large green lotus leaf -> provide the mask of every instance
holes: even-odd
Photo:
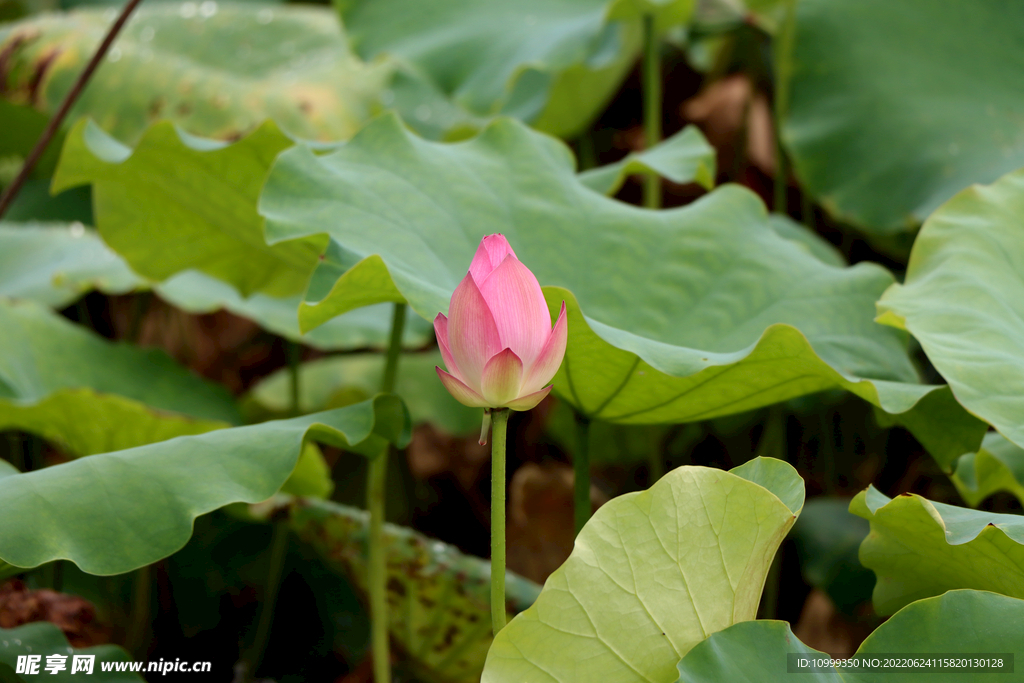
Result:
[[[482,683],[534,680],[567,681],[672,681],[679,658],[703,638],[736,622],[754,618],[771,560],[803,505],[803,483],[793,468],[782,461],[759,458],[730,472],[690,465],[672,470],[647,491],[623,495],[602,506],[584,526],[567,561],[549,577],[535,604],[510,622],[494,639],[484,671]]]
[[[914,601],[959,588],[987,590],[1024,599],[1024,516],[992,513],[933,502],[908,493],[891,500],[870,486],[852,501],[849,511],[870,521],[871,531],[860,547],[860,559],[863,565],[874,571],[877,577],[873,598],[876,611],[885,616]]]
[[[464,120],[503,112],[531,122],[550,133],[571,138],[582,131],[612,96],[633,63],[639,49],[639,14],[650,11],[663,27],[684,22],[693,8],[691,0],[532,0],[511,4],[494,0],[336,0],[355,50],[366,60],[387,54],[412,64],[424,82],[418,89],[432,87],[452,100],[451,106],[465,111]],[[427,124],[434,113],[417,105],[408,111]]]
[[[831,654],[822,653],[803,644],[792,632],[788,623],[780,621],[751,621],[738,624],[712,635],[689,652],[678,665],[678,683],[784,683],[796,679],[810,683],[912,683],[921,679],[946,683],[982,683],[993,680],[1020,681],[1020,673],[1014,674],[1012,665],[997,675],[958,668],[944,670],[880,667],[875,670],[837,670],[829,666],[813,671],[788,672],[788,654],[807,655],[811,658],[832,658]],[[855,653],[835,653],[855,657],[904,657],[916,655],[943,656],[1004,654],[1004,662],[1009,663],[1006,653],[1020,652],[1020,624],[1024,622],[1024,601],[983,591],[956,590],[940,596],[919,601],[903,609],[868,636]]]
[[[287,420],[213,431],[120,451],[95,455],[36,471],[0,478],[0,507],[4,512],[4,523],[0,528],[0,558],[17,567],[32,567],[57,559],[68,559],[88,573],[104,575],[122,573],[156,561],[180,549],[190,537],[195,517],[234,502],[258,503],[274,494],[293,472],[307,438],[376,458],[389,443],[406,444],[409,436],[408,416],[399,398],[386,395],[345,408]]]
[[[642,173],[653,172],[675,183],[696,182],[710,190],[714,185],[716,162],[716,153],[699,129],[691,125],[667,139],[644,151],[630,154],[618,162],[585,171],[580,174],[581,182],[596,191],[614,196],[629,175]]]
[[[944,386],[923,397],[913,410],[902,413],[886,413],[876,407],[875,416],[879,426],[886,428],[897,425],[908,429],[947,472],[952,472],[960,455],[956,451],[965,443],[975,443],[975,451],[980,445],[980,440],[988,429],[988,425],[967,412],[956,399],[948,386]]]
[[[992,182],[1001,175],[1024,164],[1024,102],[1015,92],[1024,64],[1024,53],[1015,48],[1024,41],[1024,5],[1006,0],[978,4],[969,0],[802,0],[796,4],[792,59],[778,64],[780,74],[791,73],[782,135],[802,184],[834,215],[873,233],[890,234],[916,226],[940,204],[971,183]]]
[[[992,494],[1001,491],[1008,491],[1024,504],[1024,450],[998,433],[992,432],[986,435],[978,452],[963,455],[956,463],[956,468],[951,478],[958,491],[968,504],[975,507]]]
[[[30,223],[18,224],[6,222],[0,224],[0,297],[31,300],[54,308],[63,308],[77,299],[83,294],[94,289],[113,294],[121,294],[136,289],[140,280],[116,254],[106,247],[94,233],[80,224],[42,224]]]
[[[291,134],[308,139],[344,140],[362,125],[391,68],[386,64],[366,65],[351,53],[335,16],[327,7],[184,3],[143,5],[135,13],[71,112],[71,119],[87,115],[120,140],[133,144],[152,122],[167,118],[194,134],[229,140],[245,135],[269,118]],[[6,55],[4,72],[5,96],[14,102],[30,104],[48,115],[53,113],[96,48],[117,12],[96,8],[37,16],[0,28],[0,51]]]
[[[185,434],[197,434],[241,421],[232,397],[221,387],[198,378],[176,364],[162,351],[109,342],[39,305],[0,300],[0,429],[18,429],[29,431],[61,444],[70,454],[81,455],[136,446]]]
[[[846,267],[848,263],[842,253],[836,247],[809,228],[803,224],[795,221],[785,214],[772,213],[769,218],[771,226],[780,236],[794,241],[802,245],[820,260],[831,265],[839,267]]]
[[[334,490],[334,484],[330,467],[324,458],[320,449],[314,443],[308,442],[304,447],[292,472],[281,488],[281,493],[299,496],[306,496],[316,498],[328,498]]]
[[[466,407],[455,400],[437,379],[435,368],[444,364],[437,348],[428,352],[403,354],[399,361],[399,371],[395,392],[403,398],[414,424],[429,422],[452,434],[468,434],[479,432],[482,415],[480,409]],[[304,413],[321,410],[375,394],[380,385],[385,359],[383,354],[368,353],[339,355],[315,360],[302,364],[299,371],[300,385],[299,407]],[[291,408],[291,379],[289,370],[284,369],[267,377],[253,388],[248,397],[259,407],[272,413],[283,413]]]
[[[568,307],[570,338],[565,362],[554,381],[557,392],[586,415],[611,422],[685,422],[745,411],[804,394],[841,386],[894,414],[910,412],[922,397],[942,388],[919,385],[900,334],[873,323],[874,303],[893,277],[870,263],[841,269],[824,263],[801,245],[776,234],[758,197],[730,184],[679,210],[650,211],[603,197],[580,182],[570,153],[563,143],[502,118],[471,141],[454,144],[429,143],[406,131],[396,119],[386,115],[368,126],[341,149],[320,157],[302,146],[287,150],[276,161],[259,202],[270,242],[327,233],[331,240],[300,309],[300,324],[307,330],[355,307],[404,299],[426,320],[445,310],[483,235],[504,232],[524,263],[539,277],[555,315],[564,299]],[[961,409],[960,420],[920,421],[949,433],[931,441],[960,455],[978,447],[984,427]]]
[[[69,132],[52,187],[55,192],[83,184],[92,184],[95,220],[104,241],[127,261],[132,270],[157,282],[192,267],[231,284],[246,296],[257,291],[276,296],[295,295],[305,286],[323,248],[322,240],[304,239],[269,247],[264,241],[262,220],[256,212],[256,202],[268,169],[278,153],[293,143],[270,121],[233,145],[181,134],[167,121],[150,127],[133,150],[123,146],[90,122],[81,122]]]
[[[72,648],[60,628],[50,622],[34,622],[12,629],[0,629],[0,679],[6,683],[25,683],[29,681],[46,680],[56,683],[72,683],[85,679],[96,683],[139,682],[144,681],[138,674],[125,671],[103,672],[103,663],[131,662],[129,654],[121,648],[113,645],[104,645],[87,648]],[[39,665],[39,671],[36,675],[16,674],[18,657],[24,655],[42,655]],[[79,671],[71,674],[75,655],[95,656],[92,670],[89,674]],[[46,671],[47,655],[66,655],[63,671]],[[11,671],[4,671],[8,666]]]
[[[1021,230],[1021,218],[1024,214],[1024,170],[1008,174],[990,186],[974,186],[959,193],[928,218],[915,242],[904,283],[890,287],[878,303],[879,321],[907,328],[920,342],[928,356],[965,408],[988,422],[1018,446],[1024,446],[1024,393],[1008,389],[1024,385],[1024,234]]]
[[[433,683],[466,683],[478,681],[491,640],[490,603],[490,566],[489,561],[460,553],[456,548],[403,527],[386,524],[384,528],[390,629],[393,642],[416,670],[417,679]],[[319,500],[295,499],[288,504],[289,522],[299,537],[311,544],[327,563],[348,578],[365,594],[367,577],[368,512]],[[511,616],[533,604],[541,588],[509,571],[506,576],[507,608]]]
[[[325,350],[386,346],[390,332],[391,307],[383,304],[351,311],[304,335],[299,330],[297,314],[301,296],[279,298],[257,293],[245,299],[230,285],[194,270],[184,271],[159,284],[150,285],[133,273],[116,253],[107,247],[96,233],[79,225],[45,225],[0,223],[0,296],[35,301],[56,308],[65,306],[93,288],[108,294],[119,294],[151,286],[163,299],[188,312],[207,313],[223,309],[256,322],[264,328],[292,340]],[[410,348],[419,348],[432,341],[432,326],[419,316],[410,316],[406,322],[403,345]]]
[[[368,347],[385,348],[389,339],[392,316],[392,305],[380,304],[350,311],[305,334],[300,332],[297,313],[302,300],[301,295],[283,298],[257,293],[245,299],[230,285],[193,270],[180,273],[153,287],[161,298],[184,310],[195,313],[207,313],[221,308],[256,322],[266,329],[287,338],[322,350],[355,349]],[[403,346],[407,348],[419,348],[433,341],[433,329],[430,323],[413,314],[407,317],[403,335]]]

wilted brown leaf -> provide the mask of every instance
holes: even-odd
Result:
[[[571,466],[559,464],[543,466],[527,462],[515,472],[510,485],[507,536],[507,564],[508,568],[540,584],[569,557],[574,541],[573,496],[574,476]],[[608,499],[592,485],[591,490],[591,505],[595,509]]]
[[[109,629],[98,623],[93,605],[80,597],[56,592],[48,589],[30,590],[19,580],[12,580],[0,586],[0,628],[10,629],[29,623],[41,621],[51,622],[61,629],[72,646],[77,648],[88,647],[109,642]]]

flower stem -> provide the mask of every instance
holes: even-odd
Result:
[[[773,120],[776,161],[774,185],[773,211],[782,214],[788,214],[788,180],[789,170],[782,141],[781,130],[788,111],[789,85],[793,62],[792,54],[794,43],[795,1],[787,1],[785,5],[785,14],[784,19],[773,42],[773,51],[775,55],[775,84],[773,102]]]
[[[390,447],[386,445],[377,457],[370,461],[367,482],[367,505],[370,517],[369,526],[368,575],[367,580],[370,606],[371,628],[371,648],[375,683],[391,683],[391,673],[386,586],[386,549],[384,545],[383,527],[385,512],[385,493],[388,459]],[[387,356],[381,384],[381,392],[394,393],[406,315],[406,304],[397,302],[394,306]]]
[[[385,504],[385,494],[386,474],[389,446],[385,446],[380,454],[370,462],[367,486],[367,504],[369,512],[368,586],[371,622],[371,645],[374,679],[376,683],[387,683],[391,682],[386,581],[386,550],[384,546],[383,527]]]
[[[249,658],[250,667],[247,672],[250,681],[254,678],[262,662],[269,639],[274,619],[275,607],[287,554],[289,539],[289,530],[286,522],[273,522],[268,573],[255,636]]]
[[[664,474],[664,466],[662,453],[657,449],[653,449],[648,457],[648,487],[653,486]]]
[[[292,417],[301,415],[300,398],[300,367],[302,351],[301,345],[294,341],[286,340],[290,383],[290,413]]]
[[[506,446],[507,424],[510,410],[506,409],[492,409],[492,477],[491,528],[491,612],[493,631],[495,635],[506,625],[505,593],[506,539]]]
[[[146,659],[144,648],[150,624],[152,595],[152,565],[144,565],[136,570],[133,574],[132,586],[133,598],[130,617],[130,624],[125,645],[126,649],[138,660]]]
[[[662,140],[662,88],[660,62],[660,43],[655,28],[654,15],[648,14],[643,17],[644,32],[643,61],[642,71],[643,79],[644,121],[645,145],[649,149]],[[662,203],[660,176],[655,172],[649,172],[644,179],[644,206],[653,209],[660,208]]]
[[[394,306],[387,357],[381,387],[381,391],[385,393],[393,393],[396,383],[398,362],[401,351],[401,343],[405,324],[407,304],[397,302]]]
[[[578,536],[583,527],[590,518],[592,509],[590,497],[590,467],[589,448],[590,420],[584,415],[577,413],[576,418],[576,451],[573,458],[574,476],[574,513],[575,535]]]

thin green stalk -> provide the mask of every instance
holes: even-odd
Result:
[[[21,472],[26,471],[26,462],[25,451],[21,432],[9,432],[7,437],[9,444],[11,464]]]
[[[126,642],[126,649],[138,659],[145,659],[142,649],[146,641],[145,637],[149,629],[151,613],[152,587],[152,566],[147,565],[135,570],[133,578],[133,597],[129,625]]]
[[[132,343],[138,343],[142,329],[142,325],[150,306],[152,294],[149,292],[140,292],[135,295],[132,305],[130,314],[128,331],[126,339]]]
[[[22,471],[27,472],[41,469],[45,466],[40,440],[30,433],[24,433],[22,440],[23,466]]]
[[[579,159],[578,160],[579,171],[584,171],[594,168],[598,165],[598,161],[593,136],[593,132],[588,130],[582,134],[578,140]]]
[[[758,619],[776,619],[778,615],[778,610],[781,581],[782,547],[780,547],[772,561],[764,586],[757,616]]]
[[[782,405],[777,404],[769,408],[765,421],[761,437],[757,446],[757,450],[754,455],[758,455],[788,461],[787,425],[788,417]]]
[[[395,388],[399,356],[401,352],[401,342],[404,330],[407,304],[397,302],[394,306],[389,344],[387,351],[387,358],[381,385],[381,391],[387,393],[393,393]]]
[[[583,527],[590,518],[592,509],[590,497],[590,467],[589,448],[590,420],[584,415],[576,414],[576,450],[573,457],[574,477],[574,513],[575,535],[578,536]]]
[[[654,16],[649,14],[644,16],[643,88],[645,145],[648,149],[662,140],[662,87],[660,63],[660,43],[655,28]],[[644,179],[644,206],[653,209],[660,208],[662,203],[661,180],[657,172],[649,172]]]
[[[663,456],[660,450],[654,448],[648,457],[648,462],[649,486],[655,484],[664,474],[664,469]]]
[[[89,329],[96,329],[90,313],[87,303],[86,298],[83,296],[75,305],[78,323]]]
[[[732,179],[738,183],[742,183],[744,179],[743,175],[747,165],[748,131],[753,98],[751,97],[744,102],[741,124],[736,136],[735,151],[733,160]]]
[[[285,522],[274,522],[273,527],[268,572],[256,633],[248,659],[251,666],[247,672],[250,679],[254,677],[260,666],[267,646],[274,619],[275,608],[286,559],[289,540],[289,531]]]
[[[368,579],[371,622],[371,643],[374,677],[375,683],[389,683],[391,679],[386,584],[386,557],[383,534],[386,473],[389,447],[385,447],[377,458],[370,461],[367,490],[367,503],[370,517],[369,526]]]
[[[506,541],[506,450],[507,424],[510,410],[504,409],[491,409],[492,421],[492,477],[491,528],[491,612],[493,632],[495,636],[506,624],[505,593]]]
[[[781,214],[788,214],[788,199],[787,194],[788,184],[788,173],[784,150],[782,145],[781,138],[776,131],[775,142],[776,161],[775,170],[773,212]],[[778,120],[778,113],[776,113],[776,120]],[[778,107],[775,112],[779,112]]]
[[[301,413],[300,398],[300,365],[302,350],[300,344],[289,340],[287,343],[287,349],[290,384],[290,412],[292,416],[299,416]]]
[[[51,563],[50,586],[56,592],[62,592],[63,588],[64,566],[63,560],[56,560]]]
[[[775,404],[769,408],[763,433],[758,446],[758,455],[789,461],[788,449],[787,428],[788,416],[782,404]],[[766,577],[758,612],[758,619],[777,619],[781,588],[783,548],[781,546],[776,553]]]
[[[371,648],[375,683],[391,683],[391,672],[386,583],[386,550],[384,542],[383,527],[385,515],[385,493],[388,458],[390,447],[385,447],[380,454],[369,463],[367,483],[367,504],[369,515],[368,587],[371,623]],[[406,315],[406,303],[396,303],[394,307],[386,361],[381,383],[381,390],[386,393],[394,393]]]
[[[788,111],[789,85],[792,68],[792,55],[794,40],[795,10],[795,0],[789,0],[786,4],[786,15],[773,43],[775,67],[775,89],[773,101],[773,118],[775,138],[776,164],[774,184],[774,195],[773,210],[777,213],[784,214],[788,213],[787,196],[789,170],[782,141],[781,130]]]
[[[801,189],[801,218],[804,225],[812,231],[816,229],[812,198],[806,188]]]

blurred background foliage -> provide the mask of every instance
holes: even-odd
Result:
[[[964,186],[989,182],[1024,164],[1024,102],[1019,96],[1024,18],[1013,3],[957,0],[698,0],[569,0],[510,3],[493,0],[340,0],[336,7],[258,2],[163,2],[145,0],[0,226],[0,430],[0,457],[23,472],[83,456],[213,429],[351,406],[375,394],[387,335],[387,304],[353,311],[303,335],[294,316],[307,281],[352,265],[313,238],[267,247],[255,201],[276,154],[302,140],[330,153],[379,112],[393,108],[420,136],[447,141],[467,138],[496,116],[512,116],[566,141],[594,185],[625,203],[642,204],[641,169],[661,173],[664,206],[686,206],[723,182],[749,187],[772,210],[771,227],[832,266],[878,262],[902,282],[915,236],[925,217]],[[364,503],[365,460],[327,445],[303,455],[305,473],[292,475],[296,498],[261,507],[235,506],[201,516],[186,547],[138,574],[92,577],[66,561],[50,564],[0,588],[0,629],[44,619],[57,623],[74,647],[117,642],[142,659],[182,657],[216,662],[213,680],[232,680],[231,664],[266,637],[258,674],[279,681],[369,681],[368,632],[358,565],[358,524],[344,525]],[[890,497],[913,492],[930,500],[1013,514],[1021,513],[1022,451],[994,433],[947,474],[910,431],[853,394],[831,390],[732,415],[682,424],[591,426],[592,505],[647,486],[681,464],[731,468],[761,454],[793,463],[806,482],[808,506],[779,553],[762,601],[761,615],[788,620],[801,641],[824,652],[852,652],[880,621],[870,605],[874,576],[857,558],[869,522],[848,512],[850,498],[871,484]],[[476,443],[480,416],[454,402],[433,376],[439,357],[428,322],[410,315],[398,386],[414,426],[411,444],[390,465],[387,510],[396,534],[445,567],[449,589],[396,583],[391,596],[424,595],[450,611],[484,573],[489,521],[488,451]],[[119,5],[105,0],[0,0],[0,186],[8,184]],[[553,398],[510,422],[508,566],[523,577],[520,610],[572,550],[572,460],[578,419],[569,403]],[[645,152],[640,57],[640,15],[654,12],[661,32],[662,130],[676,144],[668,161]],[[429,655],[445,625],[428,624],[426,640],[395,638],[400,680],[455,681],[482,664],[478,634],[450,661]],[[189,248],[170,249],[158,239],[173,222],[189,221],[209,258],[191,264]],[[272,563],[282,566],[277,612],[269,637],[257,633]],[[52,382],[16,383],[17,352],[31,346]],[[944,381],[916,341],[909,337],[910,358],[927,385]],[[213,185],[218,191],[187,207],[178,198]],[[99,426],[136,424],[138,434]]]

